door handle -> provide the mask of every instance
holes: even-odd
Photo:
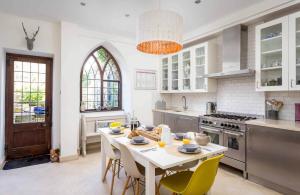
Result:
[[[243,136],[243,134],[230,132],[228,131],[224,131],[224,133],[230,135],[234,136],[239,137]]]

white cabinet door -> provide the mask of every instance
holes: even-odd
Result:
[[[281,91],[288,90],[288,71],[289,67],[288,54],[288,17],[284,17],[259,25],[256,28],[256,91]]]
[[[300,90],[300,11],[296,13],[289,16],[289,55],[290,53],[289,60],[289,78],[290,78],[289,82],[289,86],[290,90]]]
[[[169,58],[166,56],[161,59],[161,91],[165,91],[164,92],[169,90],[169,76],[170,78],[169,73]]]
[[[170,61],[171,65],[171,90],[174,91],[178,91],[179,89],[179,77],[180,79],[179,72],[179,67],[180,69],[179,62],[179,54],[175,54],[170,57],[171,63]]]
[[[190,49],[186,49],[181,52],[181,60],[182,82],[182,90],[185,91],[190,91],[191,89],[191,58],[191,51]]]
[[[193,51],[194,61],[194,66],[192,66],[194,75],[193,77],[194,79],[194,90],[199,91],[203,91],[203,92],[207,91],[207,78],[204,78],[204,74],[208,74],[207,67],[207,43],[203,43],[205,44],[198,45],[193,48],[192,53]]]

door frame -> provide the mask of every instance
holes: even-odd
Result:
[[[49,57],[39,56],[37,56],[22,54],[6,52],[5,55],[5,82],[5,114],[4,118],[5,126],[5,157],[7,160],[9,156],[8,152],[9,150],[10,134],[12,130],[10,125],[13,124],[12,118],[13,114],[11,107],[8,102],[10,102],[14,95],[10,94],[10,93],[13,88],[14,83],[13,82],[7,83],[8,79],[10,79],[10,81],[13,81],[13,78],[9,78],[13,75],[12,69],[9,67],[9,63],[10,59],[19,60],[17,59],[23,60],[25,59],[35,61],[42,60],[43,62],[48,61],[48,62],[50,66],[49,71],[46,75],[46,82],[49,86],[46,86],[46,99],[48,107],[47,109],[48,111],[48,119],[45,118],[45,122],[49,122],[49,126],[48,139],[48,145],[49,153],[52,146],[52,125],[53,121],[52,114],[52,110],[53,88],[53,58]],[[50,80],[47,82],[48,78]]]

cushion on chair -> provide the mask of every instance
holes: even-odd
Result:
[[[178,173],[177,173],[173,175],[166,177],[161,180],[161,184],[165,187],[171,191],[176,193],[180,193],[184,191],[188,184],[193,174],[193,172],[191,171],[183,171]]]

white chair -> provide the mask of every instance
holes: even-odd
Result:
[[[125,195],[127,189],[130,181],[131,179],[136,185],[136,195],[139,195],[139,190],[141,179],[144,178],[145,174],[145,169],[143,166],[136,162],[135,161],[131,153],[125,145],[119,143],[119,148],[121,152],[121,160],[125,171],[127,175],[127,180],[125,185],[123,191],[122,195]],[[155,176],[162,175],[164,176],[165,172],[164,170],[157,168],[155,171]]]
[[[114,183],[115,175],[118,174],[119,174],[120,168],[120,150],[119,150],[115,148],[110,144],[109,139],[106,135],[102,134],[101,136],[101,140],[103,143],[103,148],[102,152],[105,152],[106,155],[109,159],[109,161],[105,171],[105,173],[102,180],[103,182],[105,181],[108,170],[112,167],[112,177],[110,194],[112,195]],[[116,170],[116,166],[117,168],[119,170]]]

